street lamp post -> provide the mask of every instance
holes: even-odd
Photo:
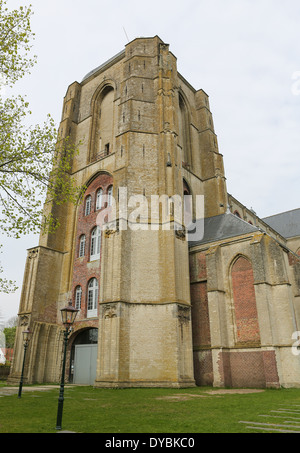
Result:
[[[28,329],[22,332],[23,336],[24,350],[23,362],[21,376],[19,386],[18,398],[21,398],[23,383],[24,369],[25,363],[26,353],[31,335],[32,332]]]
[[[59,396],[58,403],[57,420],[56,427],[57,431],[62,429],[62,419],[64,396],[64,386],[65,374],[66,354],[68,338],[71,331],[71,328],[75,320],[77,314],[79,310],[75,309],[71,304],[61,310],[62,322],[65,328],[64,333],[64,347],[63,358],[61,379]]]

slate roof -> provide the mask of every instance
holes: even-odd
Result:
[[[228,211],[224,214],[196,221],[196,225],[195,234],[189,234],[189,246],[192,246],[216,241],[259,231],[258,228],[250,224]],[[201,237],[201,233],[203,233],[203,237]]]
[[[300,236],[300,208],[285,212],[275,215],[261,219],[272,228],[284,237],[289,238],[297,236]]]
[[[115,60],[125,55],[125,50],[123,50],[117,54],[102,64],[85,75],[81,82],[83,82],[87,79],[94,74],[95,74],[106,66],[113,62]]]

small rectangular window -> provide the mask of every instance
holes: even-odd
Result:
[[[81,302],[82,294],[82,290],[80,286],[79,285],[76,289],[75,296],[75,308],[77,309],[81,309]]]
[[[112,200],[113,192],[113,188],[111,185],[108,189],[107,197],[108,203],[107,201],[107,206],[112,206]]]
[[[79,252],[79,257],[83,257],[85,254],[85,235],[83,235],[80,237]]]
[[[101,230],[99,226],[98,226],[94,228],[91,235],[91,240],[90,257],[91,262],[100,258],[101,242]]]
[[[102,208],[102,198],[103,190],[101,188],[97,191],[96,202],[96,210],[98,210]]]
[[[91,210],[91,197],[90,195],[86,198],[85,213],[86,216],[90,214]]]

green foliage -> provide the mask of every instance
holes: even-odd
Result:
[[[14,348],[14,344],[16,332],[16,327],[8,327],[3,329],[3,332],[5,336],[6,346],[6,348]]]
[[[49,199],[53,200],[57,205],[70,201],[75,202],[80,194],[82,189],[77,189],[69,175],[73,158],[77,148],[66,140],[57,143],[57,132],[53,119],[49,116],[47,120],[42,126],[38,125],[34,127],[25,127],[22,123],[23,118],[30,114],[28,110],[28,103],[20,96],[16,98],[11,98],[4,101],[0,100],[0,202],[3,211],[0,217],[0,228],[8,236],[17,238],[25,234],[39,232],[41,228],[53,230],[59,226],[58,221],[51,214],[47,217],[43,216],[43,206],[46,193]]]
[[[16,238],[29,233],[37,233],[41,230],[53,231],[60,225],[58,220],[52,213],[44,214],[43,209],[45,197],[55,205],[77,201],[83,190],[75,185],[70,175],[73,157],[77,151],[76,147],[69,139],[57,140],[58,134],[53,120],[49,114],[44,124],[28,127],[24,125],[25,121],[31,114],[28,102],[21,96],[4,97],[0,95],[0,230],[5,235]],[[6,7],[7,0],[0,0],[0,74],[3,83],[8,86],[12,86],[29,71],[36,61],[36,57],[31,58],[29,54],[32,48],[31,40],[35,37],[31,30],[30,20],[33,13],[31,5],[10,11]],[[15,285],[9,280],[0,277],[0,292],[10,292],[16,289]],[[0,266],[0,274],[3,272]]]
[[[34,33],[32,33],[30,25],[30,20],[33,13],[31,4],[27,7],[21,7],[17,10],[9,11],[6,7],[7,0],[0,0],[0,72],[4,77],[6,81],[10,86],[25,75],[36,62],[36,57],[30,58],[29,56],[32,46],[30,42],[34,37]]]

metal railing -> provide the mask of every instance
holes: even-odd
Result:
[[[109,149],[105,149],[95,153],[93,157],[93,160],[96,161],[100,160],[106,157],[110,154],[110,150]]]

